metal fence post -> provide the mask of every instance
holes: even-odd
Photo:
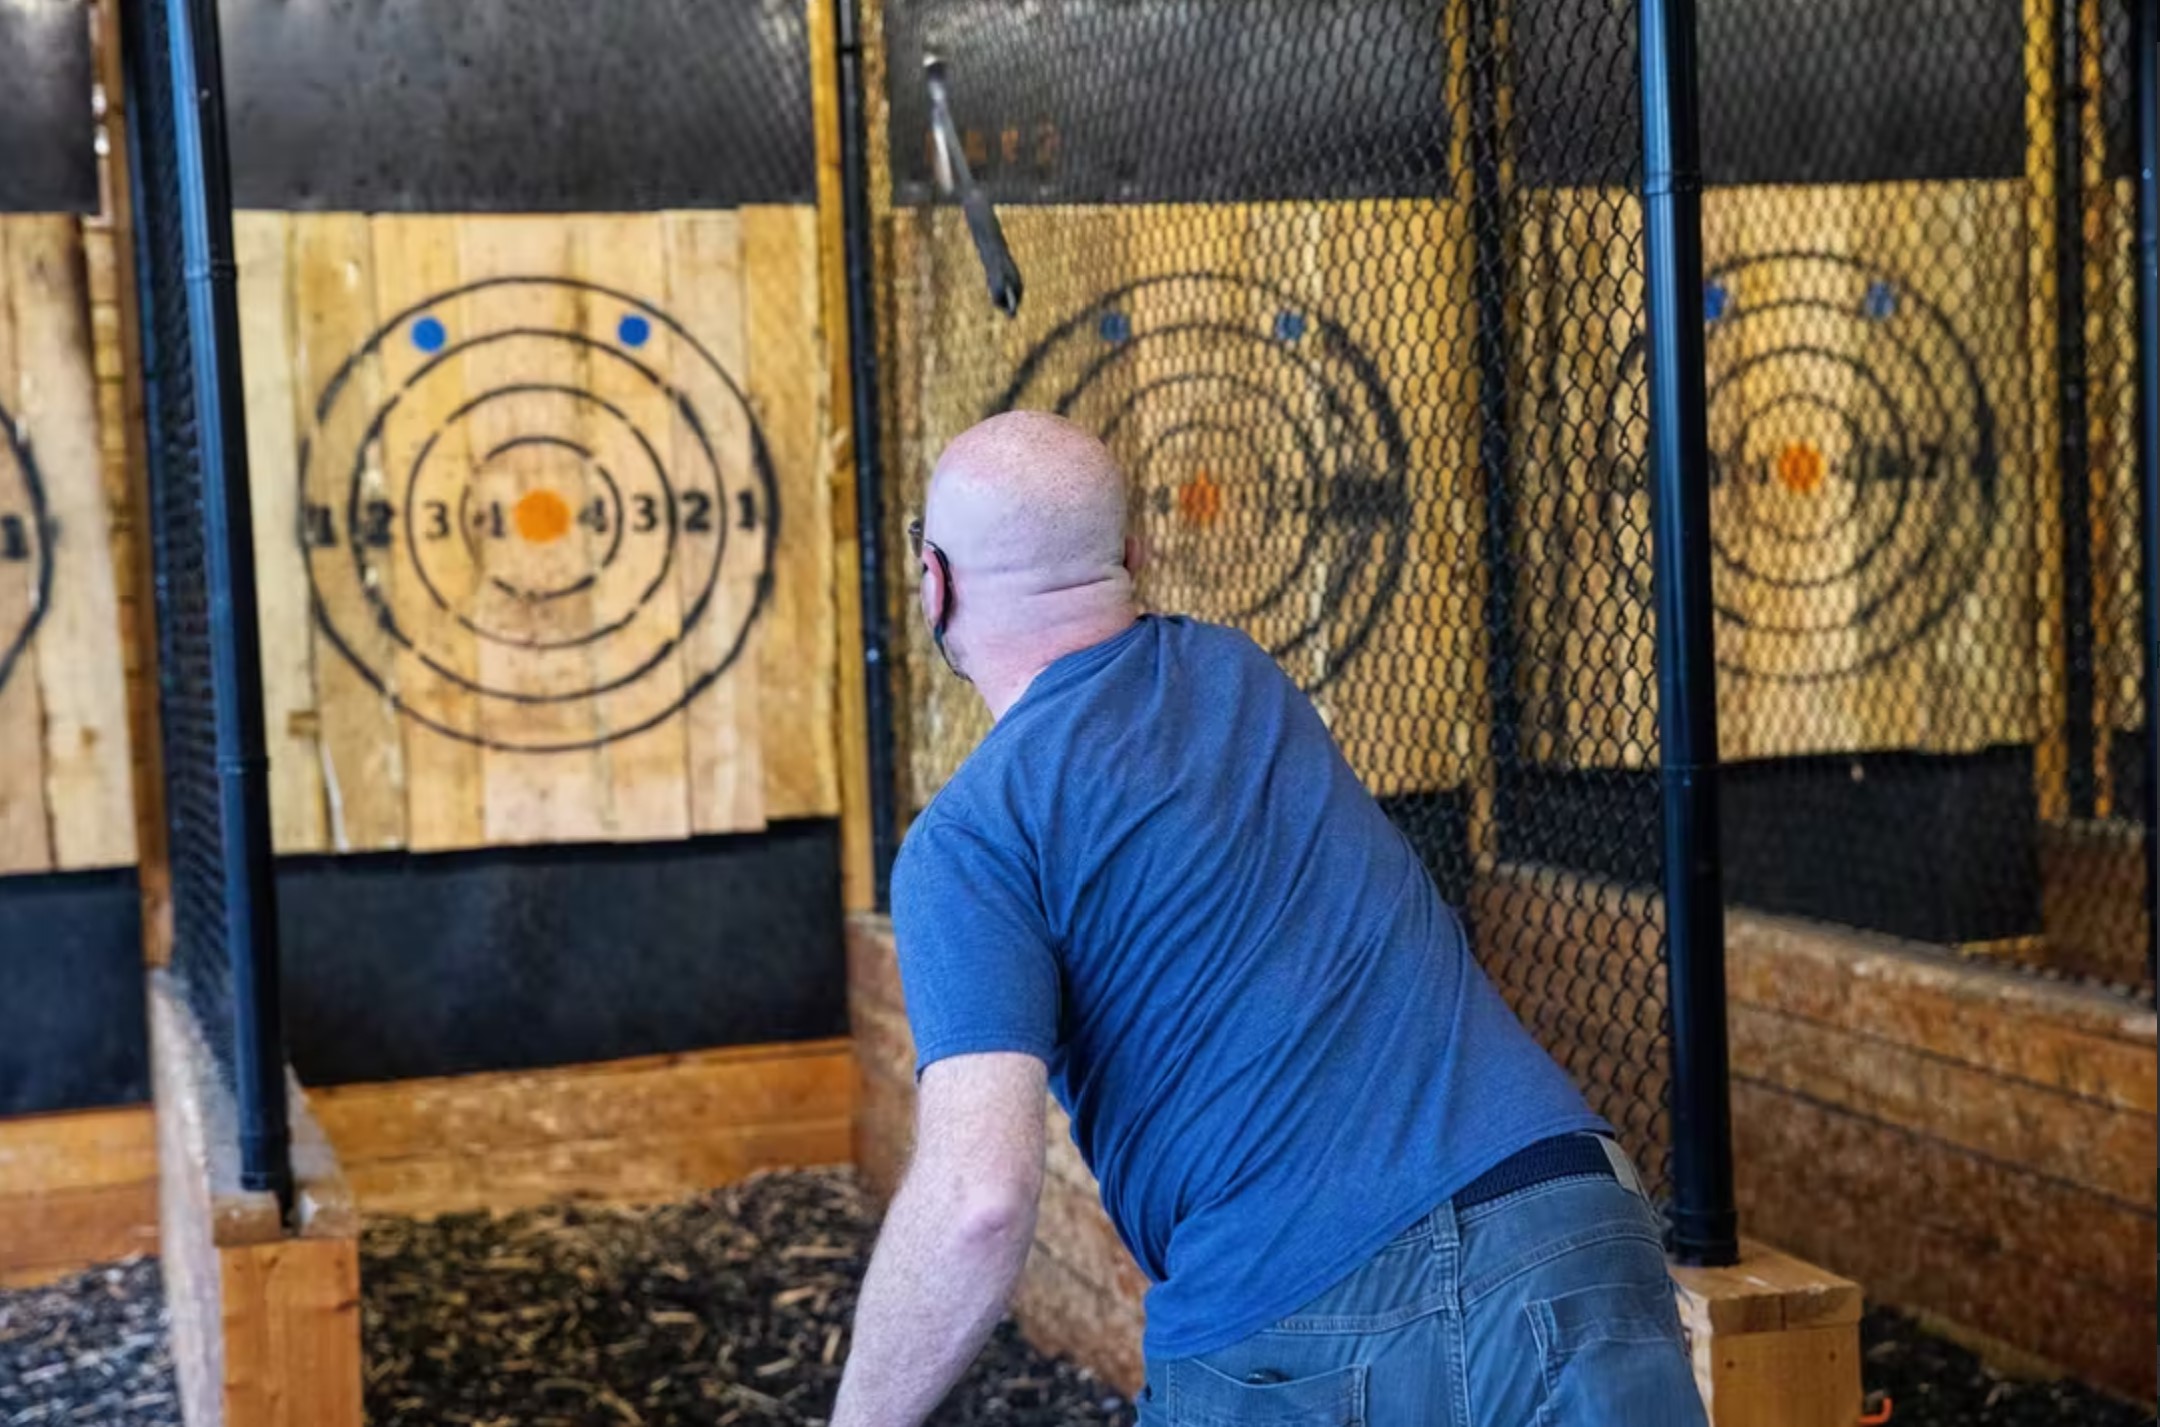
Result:
[[[2142,548],[2142,630],[2144,651],[2146,920],[2148,972],[2160,976],[2160,0],[2129,0],[2133,7],[2132,103],[2136,127],[2137,163],[2135,280],[2137,452]]]
[[[2085,89],[2079,0],[2055,0],[2054,134],[2055,190],[2054,220],[2057,395],[2058,512],[2062,535],[2065,785],[2071,817],[2087,820],[2095,815],[2098,794],[2091,482],[2088,422],[2084,220]]]
[[[221,54],[216,0],[144,0],[163,9],[166,52],[142,54],[140,63],[169,65],[169,91],[189,363],[194,375],[193,443],[199,467],[217,839],[220,850],[216,894],[222,910],[222,954],[230,974],[234,1089],[243,1187],[273,1191],[289,1207],[292,1194],[285,1066],[255,584]],[[137,104],[129,106],[133,123],[154,122]],[[152,214],[139,211],[136,220],[147,228]]]
[[[1671,1031],[1673,1248],[1684,1263],[1729,1264],[1738,1258],[1730,1121],[1717,768],[1716,667],[1713,644],[1695,11],[1693,0],[1639,0],[1650,449],[1664,854],[1663,866]]]
[[[888,659],[889,637],[883,558],[884,521],[881,482],[877,336],[874,303],[874,246],[871,226],[867,152],[868,135],[862,69],[863,52],[859,0],[834,0],[840,119],[840,144],[846,289],[850,351],[852,433],[855,471],[859,554],[859,587],[864,645],[866,734],[875,907],[889,907],[891,869],[898,848],[892,694]]]

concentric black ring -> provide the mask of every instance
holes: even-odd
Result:
[[[670,717],[735,664],[769,595],[781,516],[769,445],[739,384],[680,321],[636,296],[582,280],[525,275],[487,279],[439,292],[392,315],[353,350],[323,389],[301,453],[302,523],[318,625],[333,647],[406,716],[451,738],[512,751],[550,752],[589,748],[643,732]],[[572,450],[597,509],[590,519],[610,522],[603,542],[565,548],[583,570],[551,569],[549,584],[533,588],[486,571],[473,525],[472,481],[490,460],[535,444]],[[681,655],[686,634],[721,608],[722,570],[728,570],[727,635],[716,640],[662,707],[636,697],[616,721],[605,702]],[[446,510],[457,510],[456,558],[470,561],[475,577],[456,594],[442,586],[421,547],[419,491],[431,479],[442,496],[426,539],[441,540]],[[464,358],[486,350],[496,379],[420,430],[408,414],[443,407],[407,401],[429,379],[462,378]],[[596,701],[603,732],[589,739],[518,734],[514,708]],[[388,344],[405,337],[425,356],[377,399],[355,375],[387,359]],[[444,447],[441,438],[491,402],[513,402],[488,419],[518,429]],[[526,293],[548,305],[574,294],[579,325],[530,322]],[[484,679],[443,654],[467,639],[498,647]],[[517,625],[528,617],[558,624],[584,616],[564,600],[583,594],[596,601],[590,626],[526,633]],[[442,486],[441,450],[468,450],[463,478]],[[400,654],[395,677],[359,652],[381,640]],[[414,453],[404,469],[388,469],[383,454],[397,424],[397,444]],[[746,461],[716,446],[715,431],[745,434]],[[654,616],[655,596],[679,581],[682,604]],[[426,601],[393,601],[389,589],[408,578]],[[589,442],[579,422],[597,418],[614,434]],[[444,703],[471,711],[469,724],[441,713]],[[418,697],[428,683],[456,699]],[[402,538],[382,538],[391,521],[404,522]],[[635,402],[610,397],[630,389],[648,394]],[[493,626],[474,601],[492,601]],[[645,525],[630,523],[632,494]],[[496,504],[495,537],[502,537],[502,504]],[[586,520],[582,494],[572,520]]]
[[[50,519],[42,482],[28,441],[10,412],[0,407],[0,427],[5,433],[4,456],[0,456],[0,523],[0,569],[23,561],[33,564],[31,604],[14,628],[0,628],[0,687],[4,687],[23,650],[27,647],[51,602],[54,575],[50,535]]]
[[[1193,532],[1194,553],[1156,562],[1222,599],[1218,617],[1252,628],[1286,666],[1317,642],[1326,651],[1302,682],[1315,693],[1334,681],[1368,644],[1402,586],[1410,533],[1410,453],[1402,422],[1376,364],[1341,324],[1274,284],[1208,272],[1187,272],[1138,281],[1110,290],[1059,323],[1031,349],[989,411],[1043,408],[1090,426],[1118,455],[1136,489],[1134,503],[1147,516],[1149,474],[1164,448],[1197,432],[1213,432],[1249,454],[1258,479],[1238,488],[1253,522],[1237,533]],[[1262,585],[1249,593],[1220,584],[1227,572],[1253,573]],[[1154,493],[1167,519],[1168,486]]]
[[[1999,425],[1978,363],[1947,312],[1909,285],[1871,264],[1839,254],[1791,251],[1742,258],[1712,269],[1705,281],[1733,295],[1708,324],[1705,347],[1714,461],[1712,540],[1716,617],[1738,637],[1720,641],[1719,666],[1734,674],[1785,683],[1857,676],[1899,657],[1926,639],[1973,591],[1993,540],[2003,478]],[[1599,432],[1599,460],[1611,474],[1608,499],[1633,506],[1646,499],[1641,419],[1629,406],[1642,378],[1646,350],[1639,336],[1628,345]],[[1776,413],[1817,435],[1787,445],[1820,465],[1831,448],[1845,452],[1844,469],[1823,468],[1818,480],[1837,483],[1838,507],[1800,521],[1780,518],[1773,505],[1814,499],[1814,488],[1779,494],[1753,443]],[[1625,567],[1632,597],[1650,599],[1647,560]],[[1610,516],[1642,525],[1641,514],[1615,507]],[[1884,290],[1897,293],[1894,305],[1876,300]]]

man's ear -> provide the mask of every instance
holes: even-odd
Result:
[[[1129,574],[1136,577],[1141,573],[1145,563],[1145,548],[1138,534],[1128,534],[1124,542],[1124,567]]]
[[[947,592],[945,586],[944,574],[939,561],[934,558],[925,558],[922,562],[918,595],[921,612],[927,626],[935,630],[939,620],[939,614],[946,606]]]

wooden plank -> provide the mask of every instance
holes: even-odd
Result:
[[[858,914],[849,918],[845,937],[847,980],[850,993],[863,996],[889,1009],[904,1012],[905,1004],[890,919],[881,915]]]
[[[133,1182],[0,1194],[0,1283],[44,1282],[98,1263],[156,1251],[158,1244],[158,1192],[153,1170],[152,1178]]]
[[[820,310],[817,217],[809,208],[750,206],[741,210],[748,392],[772,455],[779,491],[781,540],[776,555],[773,586],[758,632],[766,812],[772,818],[836,815],[839,809],[834,713],[835,610],[829,458],[825,445],[827,392],[818,340]]]
[[[93,46],[103,104],[102,218],[86,223],[85,245],[90,257],[94,304],[104,295],[112,313],[113,350],[100,358],[100,371],[111,370],[106,409],[106,485],[114,512],[115,562],[122,602],[124,661],[127,675],[138,893],[142,913],[144,958],[150,966],[168,962],[172,936],[171,892],[158,701],[158,668],[148,518],[149,506],[138,297],[132,266],[134,230],[126,135],[127,88],[118,36],[120,28],[118,0],[97,0],[91,16],[98,40]]]
[[[766,632],[753,626],[748,644],[731,665],[692,699],[683,714],[691,829],[700,833],[754,830],[766,825],[760,655]],[[739,387],[747,375],[741,222],[733,211],[667,214],[665,225],[670,308]],[[685,679],[701,679],[727,661],[738,629],[750,616],[759,594],[754,560],[728,563],[707,612],[684,632],[682,669]],[[715,400],[702,434],[678,417],[673,428],[673,455],[677,466],[694,471],[704,459],[704,441],[711,442],[731,487],[751,484],[753,468],[749,410],[736,400]],[[699,597],[695,572],[685,565],[681,589],[685,609]]]
[[[826,1041],[790,1046],[719,1050],[550,1069],[323,1088],[311,1096],[316,1113],[349,1171],[382,1160],[489,1152],[544,1144],[676,1133],[694,1137],[706,1130],[833,1118],[847,1112],[851,1090],[851,1063],[845,1042]]]
[[[2147,981],[2146,949],[2149,944],[2144,838],[2142,824],[2117,819],[2041,825],[2038,831],[2043,933],[2038,961],[2062,973],[2132,987]]]
[[[781,1123],[697,1128],[671,1126],[665,1133],[527,1145],[480,1154],[465,1153],[354,1163],[348,1167],[356,1198],[366,1212],[421,1216],[478,1210],[498,1210],[571,1198],[646,1204],[683,1197],[770,1169],[848,1163],[851,1151],[851,1117],[843,1116]]]
[[[1727,918],[1728,987],[1732,1004],[1758,1006],[1910,1047],[1916,1052],[2147,1116],[2160,1109],[2152,1066],[2160,1031],[2152,1010],[2098,989],[2055,983],[1954,958],[1921,946],[1845,929],[1736,911]]]
[[[913,1148],[914,1090],[911,1082],[897,1080],[864,1066],[859,1068],[853,1142],[858,1169],[873,1193],[887,1198],[896,1190]]]
[[[2046,487],[2059,478],[2060,395],[2065,374],[2059,368],[2055,315],[2058,299],[2053,122],[2061,104],[2056,88],[2055,5],[2048,0],[2024,0],[2026,100],[2025,221],[2021,249],[2029,266],[2023,329],[2030,360],[2023,400],[2029,415],[2025,446],[2036,481]],[[2060,585],[2064,540],[2059,500],[2042,499],[2033,510],[2033,617],[2036,706],[2041,724],[2034,758],[2040,817],[2051,822],[2068,816],[2066,709],[2065,693],[2067,648],[2061,610]]]
[[[1836,1110],[1743,1078],[1732,1087],[1739,1210],[1752,1231],[1866,1284],[1871,1297],[1911,1308],[1928,1309],[2035,1352],[2126,1393],[2150,1400],[2154,1393],[2152,1345],[2156,1326],[2149,1268],[2156,1250],[2154,1217],[2029,1168],[1988,1160],[1930,1138]]]
[[[219,1255],[223,1347],[223,1427],[358,1427],[363,1422],[360,1287],[357,1237],[298,1239],[228,1250]]]
[[[486,835],[491,844],[606,838],[604,769],[591,746],[602,734],[592,700],[515,703],[489,698],[481,710]],[[466,281],[503,276],[568,274],[573,268],[572,228],[565,220],[549,217],[468,217],[461,223],[460,258]],[[462,356],[466,387],[472,393],[546,380],[578,388],[589,378],[590,362],[574,354],[549,355],[546,371],[535,369],[533,352],[502,343],[476,346]],[[483,639],[478,656],[482,683],[529,697],[554,700],[588,675],[566,659],[535,660],[526,651]],[[568,289],[523,287],[475,321],[479,327],[519,325],[556,330],[583,330],[579,298]],[[547,394],[526,392],[474,408],[470,439],[485,452],[549,426],[555,413]],[[525,620],[532,638],[565,639],[591,629],[592,601],[588,591],[520,609],[500,600],[492,608]],[[536,465],[507,471],[501,501],[513,506],[540,491],[550,476]],[[483,574],[496,575],[503,539],[481,544]],[[512,748],[512,742],[581,745],[570,752],[537,754]]]
[[[1035,1239],[1081,1277],[1115,1299],[1137,1308],[1150,1284],[1115,1231],[1101,1205],[1098,1192],[1092,1185],[1080,1186],[1058,1176],[1046,1176],[1038,1210]]]
[[[1145,1381],[1145,1363],[1141,1348],[1143,1321],[1140,1313],[1086,1280],[1055,1255],[1038,1245],[1024,1272],[1012,1305],[1025,1337],[1041,1350],[1080,1362],[1126,1395],[1136,1395]]]
[[[30,434],[45,489],[54,572],[52,599],[36,635],[43,720],[45,792],[54,866],[62,870],[126,864],[134,858],[126,699],[109,517],[101,464],[85,280],[77,219],[55,215],[17,219],[9,238],[7,274],[17,358],[13,415]]]
[[[482,761],[478,745],[438,729],[474,730],[479,724],[476,695],[423,666],[416,650],[399,647],[392,666],[395,684],[408,715],[400,719],[408,845],[417,851],[474,847],[486,842]],[[414,378],[433,355],[408,338],[393,336],[381,345],[377,360],[383,392],[400,392],[397,420],[384,426],[380,448],[385,490],[406,523],[419,519],[423,538],[432,528],[425,500],[413,492],[414,468],[431,436],[436,441],[428,457],[453,470],[470,467],[468,428],[449,419],[466,393],[452,373],[416,384]],[[410,309],[460,283],[459,219],[442,215],[384,214],[370,218],[375,306],[385,316]],[[417,579],[391,581],[389,597],[401,627],[428,630],[427,655],[442,668],[474,680],[479,674],[475,637],[444,615]],[[430,564],[440,594],[454,605],[470,600],[475,573],[470,565],[453,560]]]
[[[364,359],[349,373],[349,391],[319,418],[316,405],[333,377],[378,327],[371,226],[363,214],[316,213],[293,216],[290,253],[292,275],[294,391],[300,430],[318,456],[307,472],[303,499],[341,516],[352,502],[352,473],[320,453],[360,450],[362,434],[383,393],[379,362]],[[314,661],[315,701],[329,843],[336,851],[360,851],[400,847],[406,839],[402,722],[390,695],[376,683],[393,678],[397,648],[362,598],[319,590],[326,612],[373,679],[337,650],[320,648]],[[388,499],[379,450],[370,450],[359,471],[362,500]],[[345,558],[345,529],[338,520],[335,539],[317,558]],[[297,695],[280,695],[284,707],[298,707]]]
[[[43,712],[35,634],[18,645],[11,666],[0,686],[0,816],[0,873],[46,871],[52,866],[52,838],[45,798]],[[42,618],[44,610],[36,559],[0,560],[0,654],[17,643],[17,634]],[[15,334],[13,294],[0,303],[0,402],[12,415],[21,402],[23,374]],[[26,483],[11,449],[0,458],[7,462],[0,515],[10,517],[42,546],[45,539],[29,501]],[[17,222],[0,222],[0,255],[12,249]]]
[[[1713,1423],[1721,1427],[1850,1427],[1861,1399],[1861,1356],[1856,1324],[1784,1332],[1748,1334],[1727,1340],[1699,1336],[1692,1343],[1696,1379]]]
[[[154,1122],[148,1107],[130,1106],[0,1119],[0,1196],[33,1195],[78,1189],[134,1185],[155,1181],[157,1169]],[[13,1241],[0,1237],[0,1246]]]
[[[1010,377],[989,354],[1001,350],[1005,320],[982,296],[980,269],[959,211],[949,205],[893,215],[896,261],[913,252],[913,266],[897,269],[894,277],[896,322],[901,333],[897,379],[908,382],[894,397],[902,414],[903,439],[892,477],[892,523],[886,538],[897,539],[909,519],[920,516],[930,471],[947,442],[984,416]],[[903,577],[896,614],[906,686],[910,801],[920,807],[946,781],[991,725],[987,712],[974,690],[953,676],[933,649],[929,631],[917,613],[920,567],[902,555]],[[1044,223],[1064,209],[1008,210],[1001,216],[1012,251],[1034,284],[1048,279],[1042,263]],[[1020,323],[1030,323],[1047,310],[1039,292],[1021,307]]]
[[[315,669],[313,604],[305,558],[297,535],[301,529],[299,451],[301,410],[308,397],[294,389],[291,241],[291,216],[283,213],[239,212],[234,217],[254,553],[259,591],[258,616],[273,844],[278,853],[320,852],[330,846]]]
[[[849,911],[871,911],[875,902],[863,649],[862,605],[858,580],[860,535],[857,521],[850,337],[845,260],[839,74],[833,11],[812,5],[808,21],[817,184],[818,267],[829,438],[825,443],[831,506],[831,539],[834,564],[836,772],[840,811],[842,901]]]
[[[1693,1334],[1733,1336],[1854,1323],[1861,1315],[1863,1295],[1860,1285],[1757,1242],[1744,1239],[1739,1262],[1725,1267],[1679,1266],[1674,1271],[1683,1323]]]
[[[625,839],[680,838],[692,830],[684,723],[673,714],[685,698],[685,672],[679,658],[664,658],[600,704],[599,731],[607,740],[596,751],[603,791],[602,821],[610,837]],[[647,303],[665,302],[670,288],[665,220],[655,215],[591,216],[578,221],[573,248],[574,274],[588,282],[634,295]],[[678,413],[665,392],[624,361],[595,358],[588,365],[589,390],[622,414],[603,417],[596,407],[587,411],[588,440],[597,451],[621,422],[656,436],[670,431]],[[637,607],[625,626],[598,648],[663,649],[676,638],[684,615],[678,582],[664,580]],[[690,365],[689,353],[676,353],[673,334],[662,329],[637,354],[664,372]],[[576,527],[594,564],[617,532],[582,525]],[[612,299],[594,298],[587,316],[603,326],[615,327],[624,315]],[[615,664],[596,658],[597,666],[615,677]],[[620,731],[641,728],[645,731],[622,737]]]
[[[1858,1284],[1751,1241],[1743,1241],[1738,1264],[1714,1268],[1680,1266],[1673,1269],[1680,1313],[1690,1341],[1696,1380],[1714,1423],[1800,1427],[1849,1427],[1861,1395],[1858,1327],[1863,1295]]]
[[[1926,1133],[1979,1154],[2017,1163],[2050,1166],[2059,1177],[2130,1204],[2149,1202],[2156,1160],[2155,1127],[2151,1114],[2120,1109],[2003,1078],[1876,1039],[1746,1005],[1728,1008],[1734,1067],[1762,1081],[1883,1122]]]
[[[910,1084],[915,1080],[915,1050],[904,1013],[852,993],[848,1002],[856,1057],[867,1069]]]

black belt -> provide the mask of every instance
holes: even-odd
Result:
[[[1599,1138],[1583,1132],[1540,1140],[1500,1162],[1453,1196],[1451,1203],[1458,1212],[1519,1191],[1559,1179],[1590,1176],[1618,1182],[1612,1163]]]

